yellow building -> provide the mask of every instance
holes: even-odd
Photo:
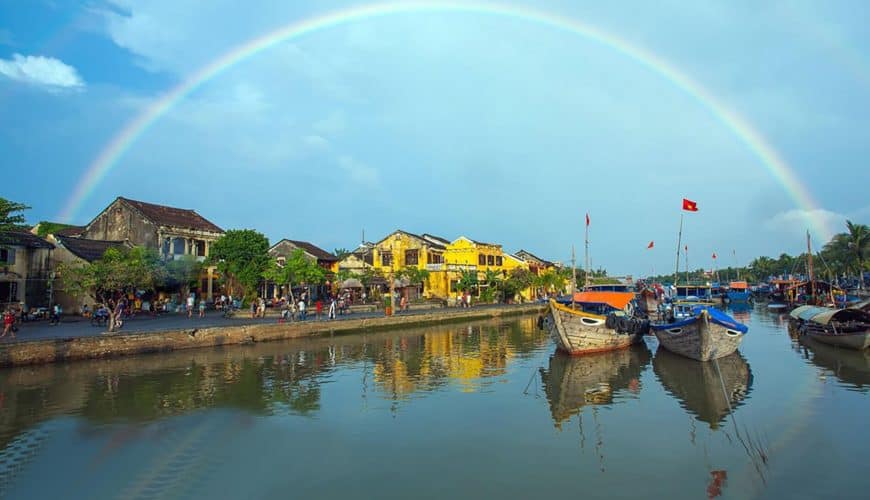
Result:
[[[427,270],[429,274],[423,285],[423,296],[442,298],[454,297],[458,294],[457,285],[464,271],[476,272],[478,280],[482,282],[488,270],[499,273],[501,279],[507,278],[513,270],[520,269],[530,270],[529,263],[521,258],[504,252],[501,245],[478,241],[462,236],[451,242],[443,238],[426,233],[419,235],[401,230],[397,230],[373,245],[372,250],[372,266],[386,277],[407,267]],[[521,291],[522,297],[527,300],[532,299],[532,288]]]

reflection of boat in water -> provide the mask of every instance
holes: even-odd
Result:
[[[717,360],[722,379],[721,383],[714,363],[698,363],[664,350],[658,350],[653,361],[653,370],[667,391],[677,399],[682,407],[715,429],[728,416],[729,406],[733,409],[741,404],[751,390],[752,374],[749,365],[741,355],[736,352]],[[727,401],[722,389],[723,382],[728,396]]]
[[[806,336],[800,336],[799,341],[812,354],[808,357],[813,364],[824,369],[831,371],[841,382],[854,385],[860,389],[870,385],[870,351],[866,350],[861,351],[849,349],[844,349],[824,344]]]
[[[636,393],[640,391],[639,377],[650,361],[651,354],[645,345],[637,345],[628,349],[592,354],[580,357],[571,357],[558,352],[550,357],[548,370],[540,369],[546,394],[549,402],[553,420],[557,427],[587,405],[604,405],[612,403],[616,395],[626,390]]]

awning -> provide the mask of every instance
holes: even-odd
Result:
[[[820,314],[834,310],[830,308],[815,306],[800,306],[791,311],[790,314],[791,318],[807,321]]]
[[[635,296],[632,292],[602,292],[588,291],[586,292],[575,292],[574,297],[574,302],[589,304],[605,304],[619,310],[623,310]]]
[[[748,283],[745,281],[733,281],[729,283],[729,288],[732,289],[740,289],[744,290],[748,288]]]
[[[829,310],[811,318],[811,322],[826,325],[832,321],[841,322],[855,321],[856,322],[870,323],[870,314],[869,314],[857,309],[842,309],[838,310]]]
[[[350,278],[345,280],[340,284],[340,288],[363,288],[363,283],[358,279],[354,278]]]

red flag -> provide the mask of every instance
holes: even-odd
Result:
[[[687,245],[685,245],[684,249],[687,254],[688,249]]]
[[[654,241],[650,241],[650,243],[649,243],[647,248],[650,249],[652,249],[654,246]]]
[[[588,227],[590,224],[590,218],[588,213],[586,213],[586,226]]]
[[[698,210],[697,203],[693,201],[684,198],[683,200],[682,207],[683,210],[693,212],[697,212]]]
[[[713,252],[712,257],[714,260],[717,259],[717,256],[715,252]]]

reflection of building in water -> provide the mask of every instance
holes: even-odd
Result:
[[[561,424],[572,416],[579,413],[584,406],[613,404],[615,396],[626,390],[638,394],[641,388],[639,381],[641,374],[650,361],[650,351],[642,344],[625,349],[574,357],[557,353],[550,357],[548,370],[541,370],[544,387],[550,406],[553,421],[557,428],[561,428]]]
[[[488,326],[470,326],[428,333],[412,337],[402,337],[398,340],[387,340],[377,359],[373,370],[375,382],[385,392],[393,398],[401,398],[418,391],[429,391],[453,381],[465,391],[476,391],[483,384],[485,379],[505,374],[508,363],[521,351],[532,349],[547,342],[545,334],[534,328],[534,318],[527,318],[518,325]]]
[[[750,391],[753,377],[749,365],[739,352],[718,359],[719,372],[722,378],[721,382],[714,362],[699,362],[659,349],[653,361],[653,370],[667,391],[676,398],[682,407],[698,419],[708,423],[712,429],[717,429],[720,423],[728,416],[729,406],[734,409],[741,405]],[[727,401],[722,389],[723,382],[728,396]]]
[[[842,383],[851,385],[865,392],[870,384],[870,350],[864,350],[860,351],[851,349],[839,348],[821,343],[803,334],[799,339],[800,344],[807,350],[801,353],[815,365],[831,373]]]

